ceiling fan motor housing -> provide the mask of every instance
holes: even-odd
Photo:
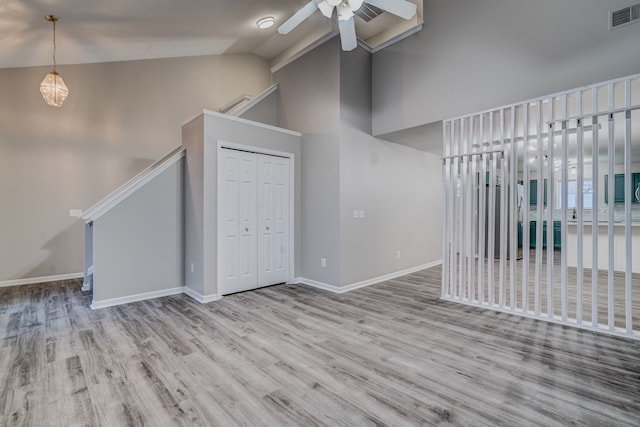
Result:
[[[321,0],[317,1],[317,5],[323,15],[328,18],[331,18],[333,14],[333,10],[337,9],[338,19],[343,20],[347,20],[352,17],[357,10],[361,7],[364,2],[363,0]]]
[[[291,17],[278,27],[277,31],[281,34],[287,34],[312,15],[318,8],[324,16],[331,19],[335,9],[337,14],[342,48],[345,51],[351,51],[357,47],[357,41],[354,18],[355,13],[363,6],[364,0],[310,0],[305,6],[300,9]],[[408,0],[366,0],[369,5],[391,13],[404,19],[410,19],[416,15],[416,5]]]

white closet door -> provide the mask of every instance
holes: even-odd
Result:
[[[256,263],[257,241],[257,158],[255,154],[235,150],[223,149],[219,151],[223,158],[219,164],[223,168],[221,176],[223,180],[219,197],[221,204],[217,213],[222,216],[222,236],[223,242],[220,257],[222,273],[220,287],[222,295],[257,288]]]
[[[286,158],[264,155],[258,155],[258,250],[257,254],[258,276],[258,286],[266,286],[286,282],[289,278],[289,260],[290,254],[289,237],[290,170],[290,160]]]

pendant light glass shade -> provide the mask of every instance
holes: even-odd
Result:
[[[48,15],[44,18],[53,24],[53,70],[46,75],[40,85],[40,91],[46,103],[51,106],[61,107],[68,95],[69,91],[62,77],[56,72],[56,24],[58,17],[54,15]]]
[[[46,103],[51,106],[60,107],[68,96],[69,91],[62,77],[55,71],[52,71],[47,74],[41,83],[40,87],[40,91]]]

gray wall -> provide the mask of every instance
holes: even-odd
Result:
[[[628,5],[629,0],[468,0],[446,1],[424,0],[424,26],[421,32],[375,54],[373,61],[373,133],[378,135],[565,90],[636,73],[640,70],[640,57],[637,53],[640,36],[640,24],[634,24],[609,32],[607,18],[609,10]]]
[[[358,129],[367,134],[371,134],[372,126],[372,56],[363,49],[359,48],[349,52],[340,51],[340,115],[341,125],[347,124]]]
[[[204,260],[203,256],[204,244],[203,236],[204,228],[203,208],[204,182],[204,116],[200,115],[182,127],[182,144],[186,147],[184,187],[184,225],[185,243],[184,250],[185,268],[184,285],[204,296]],[[191,271],[191,263],[193,263],[193,271]]]
[[[442,211],[441,161],[439,157],[408,147],[374,138],[358,129],[344,123],[341,130],[340,161],[341,252],[341,286],[347,285],[422,265],[437,262],[442,259],[441,241],[443,220]],[[365,210],[365,218],[353,218],[353,209]],[[400,259],[396,257],[400,250]]]
[[[335,38],[274,73],[273,79],[279,85],[280,105],[278,116],[281,126],[303,132],[302,149],[302,259],[301,272],[304,277],[324,283],[337,285],[340,280],[340,227],[339,204],[340,167],[339,148],[340,80],[339,41]],[[321,267],[321,258],[325,258],[327,263],[326,267]]]
[[[223,55],[215,56],[59,66],[59,71],[69,86],[71,93],[62,108],[48,107],[39,93],[39,84],[49,67],[0,69],[0,214],[0,281],[81,272],[83,268],[83,224],[78,219],[69,217],[69,208],[87,209],[147,166],[180,145],[180,126],[188,118],[206,108],[214,109],[245,92],[255,96],[270,85],[271,77],[267,62],[253,55]]]
[[[271,93],[242,114],[239,115],[239,117],[249,120],[271,125],[278,126],[279,122],[278,118],[279,92],[277,89]]]
[[[340,149],[338,135],[330,135],[319,133],[303,134],[302,143],[302,216],[302,265],[300,276],[323,283],[336,285],[340,282],[341,259],[340,234],[340,191]],[[322,258],[326,259],[326,267],[322,267],[321,262]]]
[[[343,286],[441,260],[441,246],[433,243],[440,241],[442,222],[441,162],[438,157],[407,147],[371,137],[371,56],[362,49],[357,49],[351,52],[341,52],[340,57],[341,116],[340,139],[340,217],[341,265],[340,284]],[[353,218],[353,210],[365,210],[365,218]]]
[[[344,286],[436,261],[441,260],[440,246],[432,243],[441,241],[441,171],[439,158],[416,150],[380,140],[371,136],[371,56],[362,49],[343,53],[336,37],[273,74],[280,87],[280,102],[279,116],[280,124],[303,132],[302,209],[302,277],[335,286]],[[365,210],[365,218],[353,219],[353,209]],[[327,258],[327,268],[321,267],[321,258]],[[401,259],[396,258],[397,250],[401,250]]]
[[[94,281],[93,302],[98,303],[106,300],[179,287],[183,286],[183,210],[183,160],[181,159],[135,192],[95,221],[93,226],[94,242]]]
[[[333,38],[274,73],[273,78],[274,82],[278,83],[281,101],[278,113],[279,125],[285,128],[304,133],[326,134],[328,139],[336,137],[338,132],[340,116],[340,82],[339,78],[340,66],[340,46],[338,38]]]
[[[217,295],[217,143],[221,141],[290,153],[294,154],[294,224],[295,266],[301,266],[301,254],[299,250],[301,243],[301,149],[299,136],[261,127],[249,122],[240,122],[231,118],[206,113],[183,127],[184,144],[187,148],[187,166],[185,178],[185,202],[184,206],[185,218],[185,285],[205,296]],[[194,274],[190,269],[190,262],[194,263]]]

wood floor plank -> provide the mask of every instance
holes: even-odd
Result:
[[[81,281],[0,288],[0,425],[48,426],[71,425],[137,426],[212,425],[280,426],[293,425],[343,426],[492,425],[640,425],[640,342],[439,300],[441,269],[437,267],[339,295],[300,285],[281,285],[229,296],[204,306],[183,294],[94,311],[88,308],[92,295],[80,291]]]

